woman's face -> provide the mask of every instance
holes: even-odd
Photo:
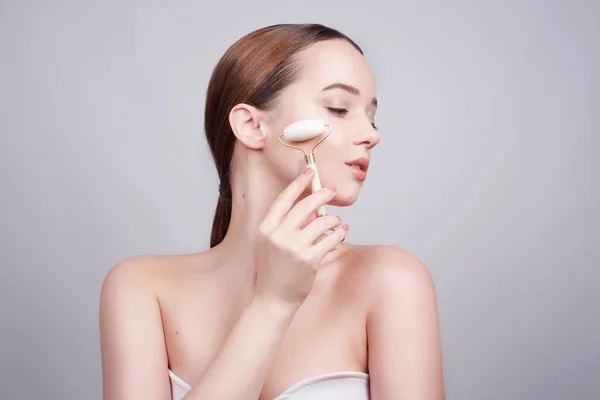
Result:
[[[362,55],[349,43],[343,40],[327,40],[315,44],[297,54],[301,64],[300,78],[280,94],[276,108],[272,111],[267,125],[268,141],[263,151],[269,162],[285,186],[305,169],[304,155],[299,150],[291,149],[279,143],[278,138],[286,126],[301,119],[323,119],[331,128],[331,133],[315,150],[314,154],[323,187],[333,185],[337,186],[337,195],[330,205],[345,206],[352,204],[357,198],[366,176],[372,148],[379,142],[380,136],[375,128],[376,98],[376,84],[373,72]],[[314,139],[304,142],[290,143],[309,152],[317,141],[323,137],[322,135]]]

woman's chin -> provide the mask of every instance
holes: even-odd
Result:
[[[340,207],[345,207],[350,206],[354,204],[358,198],[361,189],[351,188],[346,189],[342,188],[337,188],[336,194],[333,200],[329,202],[330,205]]]

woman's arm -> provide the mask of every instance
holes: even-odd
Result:
[[[100,304],[100,321],[103,375],[103,391],[105,400],[164,400],[171,399],[171,391],[168,373],[168,363],[161,318],[158,302],[149,285],[143,278],[150,274],[144,270],[143,261],[137,257],[120,263],[110,271],[103,285]],[[282,302],[255,297],[245,310],[219,352],[186,396],[185,400],[224,399],[257,399],[280,344],[297,308]]]
[[[103,283],[100,299],[100,328],[102,363],[103,400],[170,400],[171,396],[167,358],[161,316],[158,301],[151,288],[150,275],[147,269],[149,261],[141,257],[134,257],[121,262],[111,269]]]
[[[258,399],[270,368],[297,308],[276,301],[255,297],[246,309],[216,356],[185,398],[191,400],[211,399],[234,400],[254,400]]]
[[[371,380],[370,390],[373,400],[444,400],[441,349],[437,303],[434,284],[426,268],[418,259],[406,252],[387,246],[374,260],[373,271],[370,289],[372,293],[367,325],[369,352],[369,369]]]

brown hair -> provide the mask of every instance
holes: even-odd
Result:
[[[214,218],[210,242],[211,248],[220,243],[226,235],[230,223],[232,203],[230,176],[235,137],[229,123],[229,112],[236,104],[245,103],[262,110],[267,110],[273,107],[279,93],[298,78],[299,68],[292,56],[296,53],[319,41],[334,39],[342,39],[348,41],[362,54],[360,47],[345,35],[334,29],[318,24],[279,24],[262,28],[248,34],[240,39],[227,50],[215,67],[208,85],[204,121],[206,138],[216,166],[220,184],[219,196]]]

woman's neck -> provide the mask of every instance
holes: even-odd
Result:
[[[246,165],[240,166],[232,182],[232,207],[230,224],[225,237],[216,247],[223,258],[223,262],[229,265],[234,265],[237,270],[242,269],[246,277],[254,279],[256,275],[255,257],[256,253],[256,236],[259,225],[267,214],[271,206],[284,187],[277,183],[277,177],[264,166],[254,165],[250,168]]]
[[[232,186],[232,211],[230,223],[225,238],[215,248],[219,253],[219,264],[234,266],[237,274],[245,280],[249,280],[253,284],[256,278],[257,269],[256,262],[256,240],[258,228],[279,195],[287,186],[284,181],[260,160],[254,160],[250,168],[248,158],[254,157],[251,155],[239,164],[236,173],[231,182]],[[333,261],[340,252],[336,251],[328,254],[322,262]],[[306,219],[305,224],[309,223],[316,215]],[[304,195],[295,200],[301,201]]]

